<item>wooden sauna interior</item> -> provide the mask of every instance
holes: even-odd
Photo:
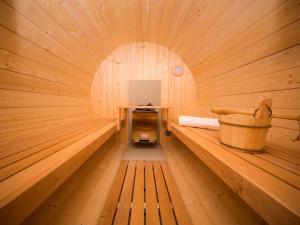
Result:
[[[165,225],[260,224],[300,224],[300,166],[299,121],[273,118],[263,154],[251,154],[235,150],[219,142],[219,132],[199,128],[183,127],[178,124],[178,116],[183,115],[217,118],[211,111],[211,107],[229,107],[254,111],[262,98],[271,98],[273,114],[300,115],[300,0],[0,0],[0,225],[62,225],[161,224]],[[124,157],[130,147],[128,114],[133,106],[128,103],[129,80],[157,80],[161,82],[160,112],[159,149],[164,159],[154,159],[152,153],[140,158],[135,150],[137,158],[129,159]],[[182,68],[182,74],[176,75],[173,70],[177,67]]]

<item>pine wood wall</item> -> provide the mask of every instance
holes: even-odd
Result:
[[[180,114],[190,114],[194,103],[195,91],[194,82],[194,78],[189,69],[181,59],[181,58],[169,49],[158,44],[152,43],[143,42],[127,44],[117,49],[104,60],[98,69],[92,83],[91,93],[92,103],[96,113],[106,118],[116,117],[116,111],[118,106],[123,106],[128,104],[128,80],[161,80],[161,105],[173,107],[172,112],[173,118],[177,118]],[[172,70],[177,65],[183,66],[184,71],[183,75],[176,77],[172,74]]]
[[[1,145],[21,137],[27,132],[29,133],[35,129],[41,131],[48,127],[61,125],[69,122],[78,120],[84,115],[90,112],[90,81],[98,64],[96,58],[91,55],[88,50],[84,48],[75,41],[72,36],[69,36],[67,30],[55,22],[55,18],[50,16],[37,4],[30,0],[28,1],[0,1],[0,119],[1,127],[0,129]]]
[[[300,20],[300,6],[299,1],[286,1],[278,5],[272,3],[267,7],[261,7],[266,1],[261,1],[252,4],[234,21],[225,29],[214,33],[214,37],[210,36],[207,46],[198,52],[197,62],[189,64],[195,76],[197,92],[195,114],[210,116],[214,115],[210,111],[211,107],[215,106],[234,107],[246,109],[256,109],[261,98],[266,97],[273,99],[273,112],[277,114],[300,114]],[[293,141],[299,134],[299,124],[295,121],[273,119],[268,138],[268,145],[277,146],[279,154],[285,157],[292,157],[300,161],[300,143]],[[226,20],[220,22],[225,26]],[[199,42],[206,40],[204,36]]]
[[[300,6],[298,0],[172,0],[165,1],[133,0],[95,0],[73,1],[35,0],[1,0],[0,6],[0,107],[1,137],[7,138],[27,129],[44,126],[61,121],[65,118],[75,120],[90,111],[90,95],[91,83],[95,74],[95,82],[102,84],[114,84],[111,92],[106,85],[102,90],[98,89],[98,95],[103,96],[95,102],[98,109],[104,109],[98,114],[106,117],[115,115],[115,105],[126,102],[126,97],[116,87],[125,87],[126,94],[126,75],[112,70],[126,71],[130,79],[135,76],[142,80],[147,76],[151,77],[166,71],[161,64],[154,70],[154,63],[160,56],[165,51],[170,55],[177,54],[176,61],[180,57],[190,69],[195,78],[169,80],[168,88],[163,90],[162,101],[175,106],[175,118],[180,113],[189,112],[196,115],[215,116],[209,112],[212,106],[222,106],[254,109],[261,97],[272,97],[274,101],[274,113],[293,114],[300,114],[299,88],[300,42]],[[278,152],[286,157],[291,156],[300,160],[299,143],[291,141],[297,136],[299,127],[296,122],[275,119],[267,143],[278,147]],[[149,42],[164,46],[159,50],[155,47],[144,48],[150,50],[140,50],[136,47],[129,48],[133,42]],[[184,88],[190,91],[190,87],[185,84],[195,79],[196,93],[195,105],[187,96]],[[118,66],[107,61],[117,51],[121,51],[126,61]],[[96,71],[101,63],[107,66],[103,78],[97,78],[102,72]],[[133,73],[123,67],[133,65],[137,59],[136,69]],[[106,74],[117,74],[121,81],[111,80],[117,78]],[[174,63],[169,57],[166,65]],[[177,91],[179,86],[182,94],[180,98]],[[142,60],[149,60],[149,64],[143,64]],[[286,154],[282,148],[290,149]],[[113,99],[111,94],[119,94]]]

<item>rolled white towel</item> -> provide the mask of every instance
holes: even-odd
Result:
[[[192,116],[179,116],[179,125],[193,127],[209,129],[215,130],[219,130],[219,124],[218,119],[209,118],[205,118]]]

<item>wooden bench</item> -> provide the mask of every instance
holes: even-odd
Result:
[[[177,137],[199,158],[208,166],[236,193],[266,220],[269,224],[300,224],[300,163],[291,162],[281,158],[268,152],[260,154],[250,154],[235,150],[219,143],[218,132],[201,129],[180,126],[177,122],[171,121],[171,127],[172,133]]]
[[[116,132],[117,126],[116,120],[98,119],[88,116],[78,121],[55,126],[50,126],[50,128],[40,128],[36,129],[32,132],[28,132],[11,139],[1,141],[0,162],[0,218],[1,224],[18,224],[32,212],[36,208],[61,184],[108,139]]]

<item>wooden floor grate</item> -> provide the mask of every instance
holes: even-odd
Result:
[[[148,161],[122,161],[119,169],[99,219],[99,225],[162,225],[191,225],[192,223],[181,198],[178,191],[166,161],[158,161],[154,162]]]

